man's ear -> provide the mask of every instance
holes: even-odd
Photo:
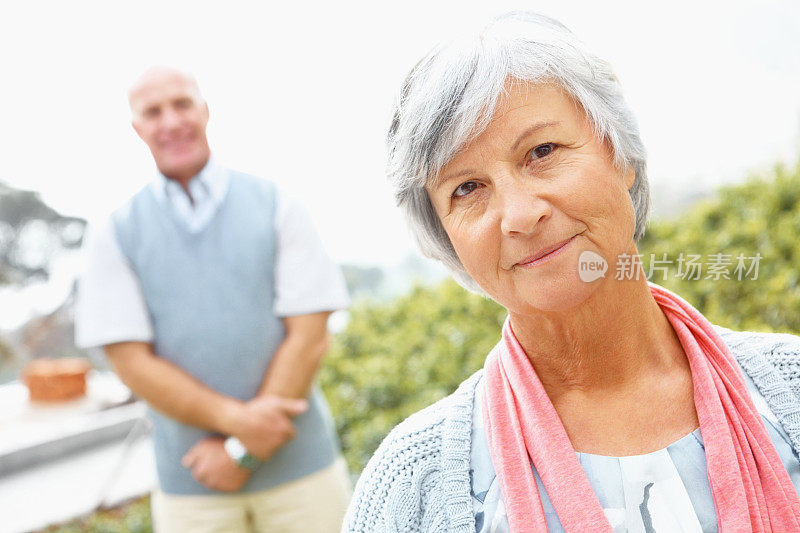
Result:
[[[131,124],[133,128],[139,137],[140,139],[144,140],[142,136],[141,130],[135,118],[131,120]]]

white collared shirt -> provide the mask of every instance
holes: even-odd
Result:
[[[91,233],[87,241],[87,265],[80,279],[75,311],[75,341],[78,346],[85,348],[127,341],[153,342],[153,330],[138,278],[118,245],[111,220]],[[275,295],[273,310],[276,316],[284,317],[347,308],[349,300],[343,276],[340,269],[327,254],[307,210],[295,199],[278,188],[276,194],[275,226],[276,234]],[[189,182],[187,193],[180,184],[159,174],[152,186],[157,198],[192,232],[199,232],[209,223],[225,197],[230,177],[229,171],[212,157],[202,171]]]
[[[153,190],[158,200],[164,204],[165,208],[172,210],[175,214],[186,226],[190,232],[196,233],[202,230],[211,219],[224,198],[227,191],[229,176],[228,170],[217,163],[216,159],[212,156],[199,174],[190,180],[188,184],[188,194],[178,182],[168,178],[159,172],[157,178],[153,184]]]

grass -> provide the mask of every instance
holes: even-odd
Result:
[[[39,533],[83,533],[87,532],[98,533],[153,533],[150,514],[149,495],[129,501],[110,509],[98,511],[85,516],[77,518],[63,524],[53,525],[39,531]]]

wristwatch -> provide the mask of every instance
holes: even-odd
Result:
[[[234,462],[240,467],[250,470],[255,470],[261,463],[260,459],[249,453],[242,443],[235,437],[228,437],[224,443],[224,449]]]

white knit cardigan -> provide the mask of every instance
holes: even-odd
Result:
[[[482,371],[479,371],[462,383],[454,393],[410,417],[393,429],[379,447],[360,476],[342,528],[343,532],[375,533],[384,532],[426,532],[475,533],[474,518],[471,501],[470,462],[472,410],[475,388]],[[796,453],[800,453],[800,337],[788,334],[736,332],[714,325],[742,368],[751,378],[786,431]]]

